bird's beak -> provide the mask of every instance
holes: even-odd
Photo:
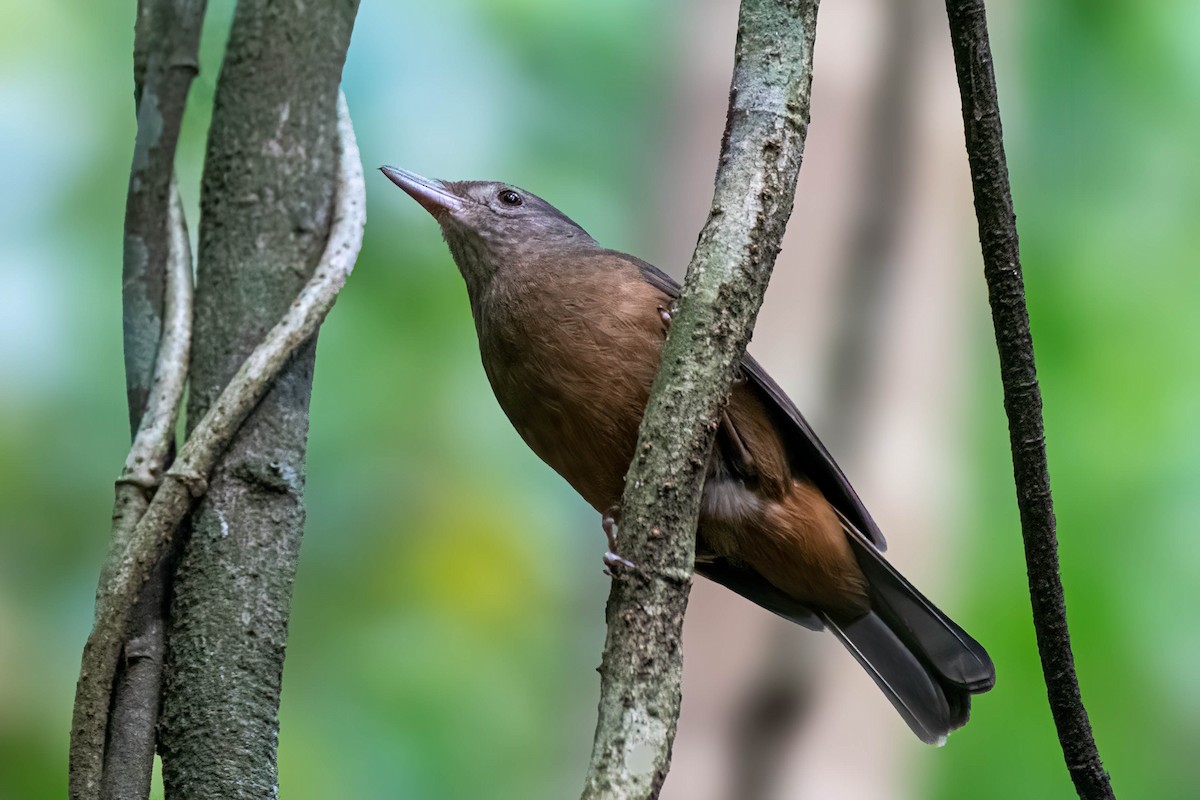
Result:
[[[450,191],[443,181],[423,177],[415,173],[389,166],[380,167],[382,173],[414,199],[433,216],[440,221],[442,216],[448,212],[453,212],[463,207],[464,199]]]

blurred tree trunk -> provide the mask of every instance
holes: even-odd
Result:
[[[278,706],[292,588],[304,520],[303,499],[308,412],[316,337],[295,356],[243,426],[213,472],[207,493],[193,510],[175,579],[167,629],[167,654],[160,736],[166,797],[277,797]],[[238,4],[216,95],[203,179],[193,355],[190,376],[189,429],[195,425],[249,353],[293,301],[321,255],[331,223],[335,162],[335,103],[358,0],[314,0],[300,5],[243,0]]]

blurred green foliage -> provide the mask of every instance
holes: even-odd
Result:
[[[296,592],[282,708],[281,779],[287,797],[515,798],[562,797],[576,793],[591,739],[606,588],[595,516],[523,447],[494,403],[479,365],[465,294],[431,222],[382,179],[369,180],[370,224],[358,269],[321,335],[310,442],[308,530]],[[1074,643],[1097,737],[1123,797],[1183,798],[1200,782],[1192,745],[1200,739],[1200,688],[1191,675],[1200,647],[1193,615],[1200,430],[1199,227],[1200,58],[1194,45],[1200,15],[1188,4],[1023,3],[995,37],[1047,424]],[[5,178],[0,200],[0,784],[0,799],[62,796],[70,703],[110,510],[111,483],[127,446],[120,350],[120,223],[133,133],[131,65],[133,7],[6,3],[0,50],[0,150]],[[531,0],[447,0],[441,4],[363,2],[346,70],[346,88],[367,168],[388,162],[438,177],[511,179],[552,199],[611,247],[645,251],[657,163],[666,149],[665,101],[685,7],[617,0],[593,4]],[[974,568],[961,620],[991,647],[1001,671],[996,693],[977,702],[973,723],[940,752],[913,750],[942,798],[1068,797],[1071,793],[1046,706],[1032,634],[990,330],[977,325],[975,423],[964,437],[975,454],[968,542]],[[204,136],[232,1],[212,1],[178,167],[194,230]]]

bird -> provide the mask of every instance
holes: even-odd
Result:
[[[668,275],[638,257],[603,247],[567,215],[537,195],[506,182],[433,180],[387,165],[381,172],[435,218],[465,284],[478,338],[482,365],[500,406],[524,442],[600,513],[609,545],[604,560],[610,575],[635,566],[619,555],[613,528],[643,415],[680,288]],[[993,688],[996,670],[986,650],[915,588],[884,557],[885,537],[836,462],[791,400],[755,359],[746,355],[721,414],[705,478],[696,537],[695,572],[802,627],[831,631],[877,684],[914,733],[925,743],[938,745],[968,720],[971,695]]]

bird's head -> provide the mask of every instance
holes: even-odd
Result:
[[[439,223],[454,259],[473,293],[483,288],[497,272],[550,251],[596,246],[595,242],[581,227],[552,205],[536,195],[506,183],[479,181],[445,181],[426,178],[406,170],[385,166],[381,171],[429,212]]]

